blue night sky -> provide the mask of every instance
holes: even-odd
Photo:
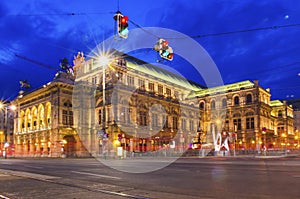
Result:
[[[21,0],[1,0],[0,5],[0,98],[12,100],[17,94],[20,88],[19,80],[27,79],[33,89],[39,87],[52,80],[56,71],[45,67],[48,66],[58,70],[59,60],[65,57],[71,61],[78,51],[82,51],[86,54],[104,39],[112,36],[114,31],[114,24],[113,15],[117,10],[118,0],[91,0],[81,1],[59,0],[54,1],[40,0],[25,1]],[[278,0],[261,1],[233,0],[203,0],[199,1],[191,0],[153,0],[149,1],[133,0],[119,0],[119,10],[136,24],[142,27],[161,27],[175,30],[187,35],[193,36],[252,29],[293,24],[300,24],[300,5],[300,1]],[[287,99],[300,98],[300,71],[299,67],[300,61],[300,25],[289,27],[246,32],[194,38],[210,55],[219,69],[225,84],[248,79],[253,80],[257,79],[262,87],[271,89],[272,99]],[[179,71],[187,78],[201,83],[198,77],[191,70],[186,70],[188,63],[175,56],[174,60],[165,64]],[[133,55],[143,60],[155,63],[157,57],[155,53],[144,50]],[[15,56],[16,54],[43,64],[38,65]],[[135,24],[129,23],[129,38],[131,29],[136,28]],[[193,53],[194,49],[185,49]]]

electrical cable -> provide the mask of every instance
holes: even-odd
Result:
[[[114,14],[114,12],[110,11],[106,12],[98,12],[82,13],[77,13],[73,12],[69,13],[51,13],[53,14],[45,13],[29,14],[9,14],[5,16],[72,16],[87,15],[91,15],[108,14]]]
[[[239,33],[243,33],[257,31],[268,30],[272,30],[284,28],[295,27],[299,27],[300,25],[299,23],[293,23],[295,24],[277,25],[265,27],[260,27],[251,29],[247,29],[231,31],[226,32],[212,33],[205,34],[199,35],[189,36],[185,37],[163,38],[166,39],[179,39],[196,38],[200,38],[216,36],[226,35]],[[160,37],[144,29],[138,24],[131,20],[129,20],[133,25],[154,36],[158,38],[160,38]]]

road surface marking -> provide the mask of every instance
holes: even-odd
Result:
[[[12,165],[12,163],[6,162],[1,162],[1,164],[6,165]]]
[[[43,169],[43,167],[37,166],[24,165],[25,167],[37,169]]]
[[[36,179],[46,180],[51,179],[57,179],[61,177],[54,176],[50,176],[41,174],[25,172],[21,171],[17,171],[2,169],[0,169],[1,174],[2,173],[16,176],[21,177]]]
[[[6,196],[0,195],[0,199],[11,199],[7,197]]]
[[[87,175],[100,177],[105,178],[118,179],[119,180],[123,178],[111,176],[98,174],[84,172],[74,171],[70,171],[73,173],[82,174]]]

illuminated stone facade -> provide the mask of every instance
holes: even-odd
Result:
[[[62,72],[50,83],[36,90],[18,97],[13,103],[18,107],[15,122],[15,141],[16,155],[31,156],[47,156],[52,157],[101,155],[105,154],[114,156],[119,146],[129,152],[142,152],[157,151],[170,148],[181,152],[189,148],[199,148],[205,145],[211,150],[216,139],[213,135],[217,133],[231,136],[229,147],[244,152],[260,152],[265,146],[269,149],[284,149],[293,147],[294,136],[293,119],[293,109],[284,102],[270,100],[270,90],[260,87],[257,82],[244,81],[212,88],[208,88],[188,80],[180,76],[127,55],[118,52],[110,57],[109,63],[104,64],[93,58],[86,61],[82,52],[74,57],[74,76]]]
[[[17,106],[17,113],[15,118],[14,127],[15,156],[46,157],[82,156],[82,155],[86,156],[85,150],[80,143],[79,138],[73,126],[72,95],[73,83],[74,77],[70,74],[60,72],[56,74],[56,76],[52,82],[50,82],[42,87],[29,93],[20,93],[19,97],[12,102]]]
[[[209,134],[213,131],[220,132],[229,132],[236,133],[235,148],[239,150],[256,151],[261,151],[265,145],[267,149],[280,150],[284,144],[292,145],[294,133],[293,126],[293,109],[285,103],[278,100],[270,101],[270,89],[264,89],[258,85],[258,81],[251,82],[249,81],[244,81],[213,88],[211,88],[196,92],[195,95],[199,100],[199,108],[203,110],[201,114],[204,124],[204,131]]]
[[[116,147],[121,146],[129,152],[138,152],[155,151],[164,148],[170,147],[170,140],[176,141],[173,146],[182,151],[188,147],[200,126],[199,121],[199,110],[196,104],[196,99],[184,102],[184,100],[191,92],[205,88],[198,84],[189,82],[184,78],[159,68],[127,55],[119,55],[112,58],[111,63],[103,68],[96,60],[92,59],[83,62],[75,60],[76,86],[82,84],[84,89],[77,92],[81,94],[86,93],[82,97],[88,100],[84,103],[78,105],[82,109],[75,115],[79,115],[78,120],[76,123],[83,133],[88,132],[86,137],[89,143],[86,143],[92,153],[97,153],[98,148],[100,148],[100,154],[104,144],[102,139],[99,140],[99,146],[91,143],[96,143],[98,139],[96,133],[105,128],[108,134],[110,143],[114,144],[107,149],[112,154],[116,149]],[[88,93],[93,93],[89,88],[95,88],[95,107],[89,113],[90,107],[82,107],[91,103]],[[105,109],[103,106],[103,94],[105,94]],[[86,118],[91,118],[87,122]]]
[[[86,82],[100,88],[96,96],[96,112],[100,128],[106,121],[105,127],[113,125],[122,127],[116,128],[115,133],[111,130],[111,140],[118,140],[119,135],[123,138],[119,144],[130,151],[139,151],[156,150],[169,144],[175,135],[179,135],[176,140],[177,147],[185,149],[192,146],[192,143],[214,143],[212,134],[220,132],[232,135],[236,134],[236,140],[232,137],[230,147],[243,151],[252,152],[268,149],[277,150],[283,149],[283,146],[292,146],[294,134],[293,127],[293,111],[291,107],[277,100],[270,101],[271,94],[269,89],[265,89],[259,86],[257,81],[245,81],[207,89],[200,85],[192,83],[169,72],[123,54],[111,58],[110,66],[105,66],[105,85],[106,94],[105,119],[102,119],[103,107],[102,101],[103,69],[95,58],[80,63],[75,68],[77,72],[77,80]],[[119,100],[115,104],[111,103],[112,94],[117,90]],[[162,113],[156,110],[158,104],[166,111]]]

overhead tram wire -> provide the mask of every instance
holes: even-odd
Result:
[[[293,24],[281,25],[276,26],[262,27],[250,29],[240,30],[225,32],[215,33],[199,35],[191,36],[193,38],[200,38],[213,36],[217,36],[230,34],[243,33],[256,31],[269,30],[273,30],[282,28],[295,27],[300,26],[300,25],[298,22],[297,24]]]
[[[184,37],[164,38],[167,39],[186,39],[187,37],[194,38],[200,38],[225,35],[240,33],[252,32],[256,31],[269,30],[274,30],[284,28],[295,27],[299,27],[300,23],[292,23],[294,24],[278,25],[263,27],[261,27],[249,29],[238,30],[225,32],[213,33],[204,34],[191,36]],[[90,15],[109,14],[115,14],[115,12],[109,11],[107,12],[99,12],[81,13],[77,13],[73,12],[67,13],[55,13],[51,14],[47,13],[33,14],[8,14],[8,16],[41,16],[54,15],[52,16],[59,15],[73,16],[82,15]],[[131,20],[129,20],[133,25],[154,36],[158,38],[160,38],[160,37],[146,30],[141,26]],[[117,4],[118,10],[119,8],[119,0],[118,0]]]
[[[284,28],[296,27],[300,27],[300,23],[293,23],[295,24],[277,25],[265,27],[260,27],[251,29],[247,29],[231,31],[226,32],[212,33],[191,36],[183,37],[163,38],[172,40],[179,39],[196,38],[200,38],[209,37],[226,35],[233,34],[250,32],[268,30],[274,30]],[[144,29],[144,28],[133,21],[131,20],[129,20],[132,24],[138,28],[140,28],[144,31],[158,38],[160,38],[160,37]]]
[[[68,13],[44,13],[28,14],[9,14],[6,16],[73,16],[88,15],[92,15],[109,14],[113,14],[116,12],[109,11],[107,12],[97,12],[81,13],[72,12]]]
[[[167,39],[186,39],[187,37],[194,38],[200,38],[225,35],[240,33],[252,32],[256,31],[269,30],[274,30],[284,28],[295,27],[299,27],[300,23],[292,23],[294,24],[278,25],[263,27],[261,27],[250,29],[237,30],[233,31],[215,33],[211,33],[198,35],[184,37],[164,38]],[[55,13],[51,14],[47,13],[33,14],[8,14],[8,16],[41,16],[54,15],[52,16],[59,15],[71,16],[86,15],[90,15],[109,14],[115,14],[115,12],[111,11],[107,11],[109,12],[100,12],[80,13],[82,12],[77,13],[73,12],[67,13]],[[154,36],[158,38],[160,38],[160,37],[144,29],[143,27],[131,20],[129,20],[133,25]],[[119,0],[117,6],[119,10]]]
[[[282,72],[286,72],[296,70],[298,70],[298,68],[291,68],[287,69],[286,67],[288,67],[293,66],[299,64],[300,66],[300,61],[296,61],[296,62],[291,63],[279,66],[277,66],[267,69],[253,72],[237,76],[233,76],[231,77],[237,78],[248,77],[250,75],[260,74],[268,72],[275,70],[276,70],[285,69],[280,71]]]
[[[157,38],[158,39],[162,38],[160,37],[145,29],[144,28],[133,21],[129,19],[128,21],[132,23],[132,24],[138,28],[142,29],[143,31]]]

